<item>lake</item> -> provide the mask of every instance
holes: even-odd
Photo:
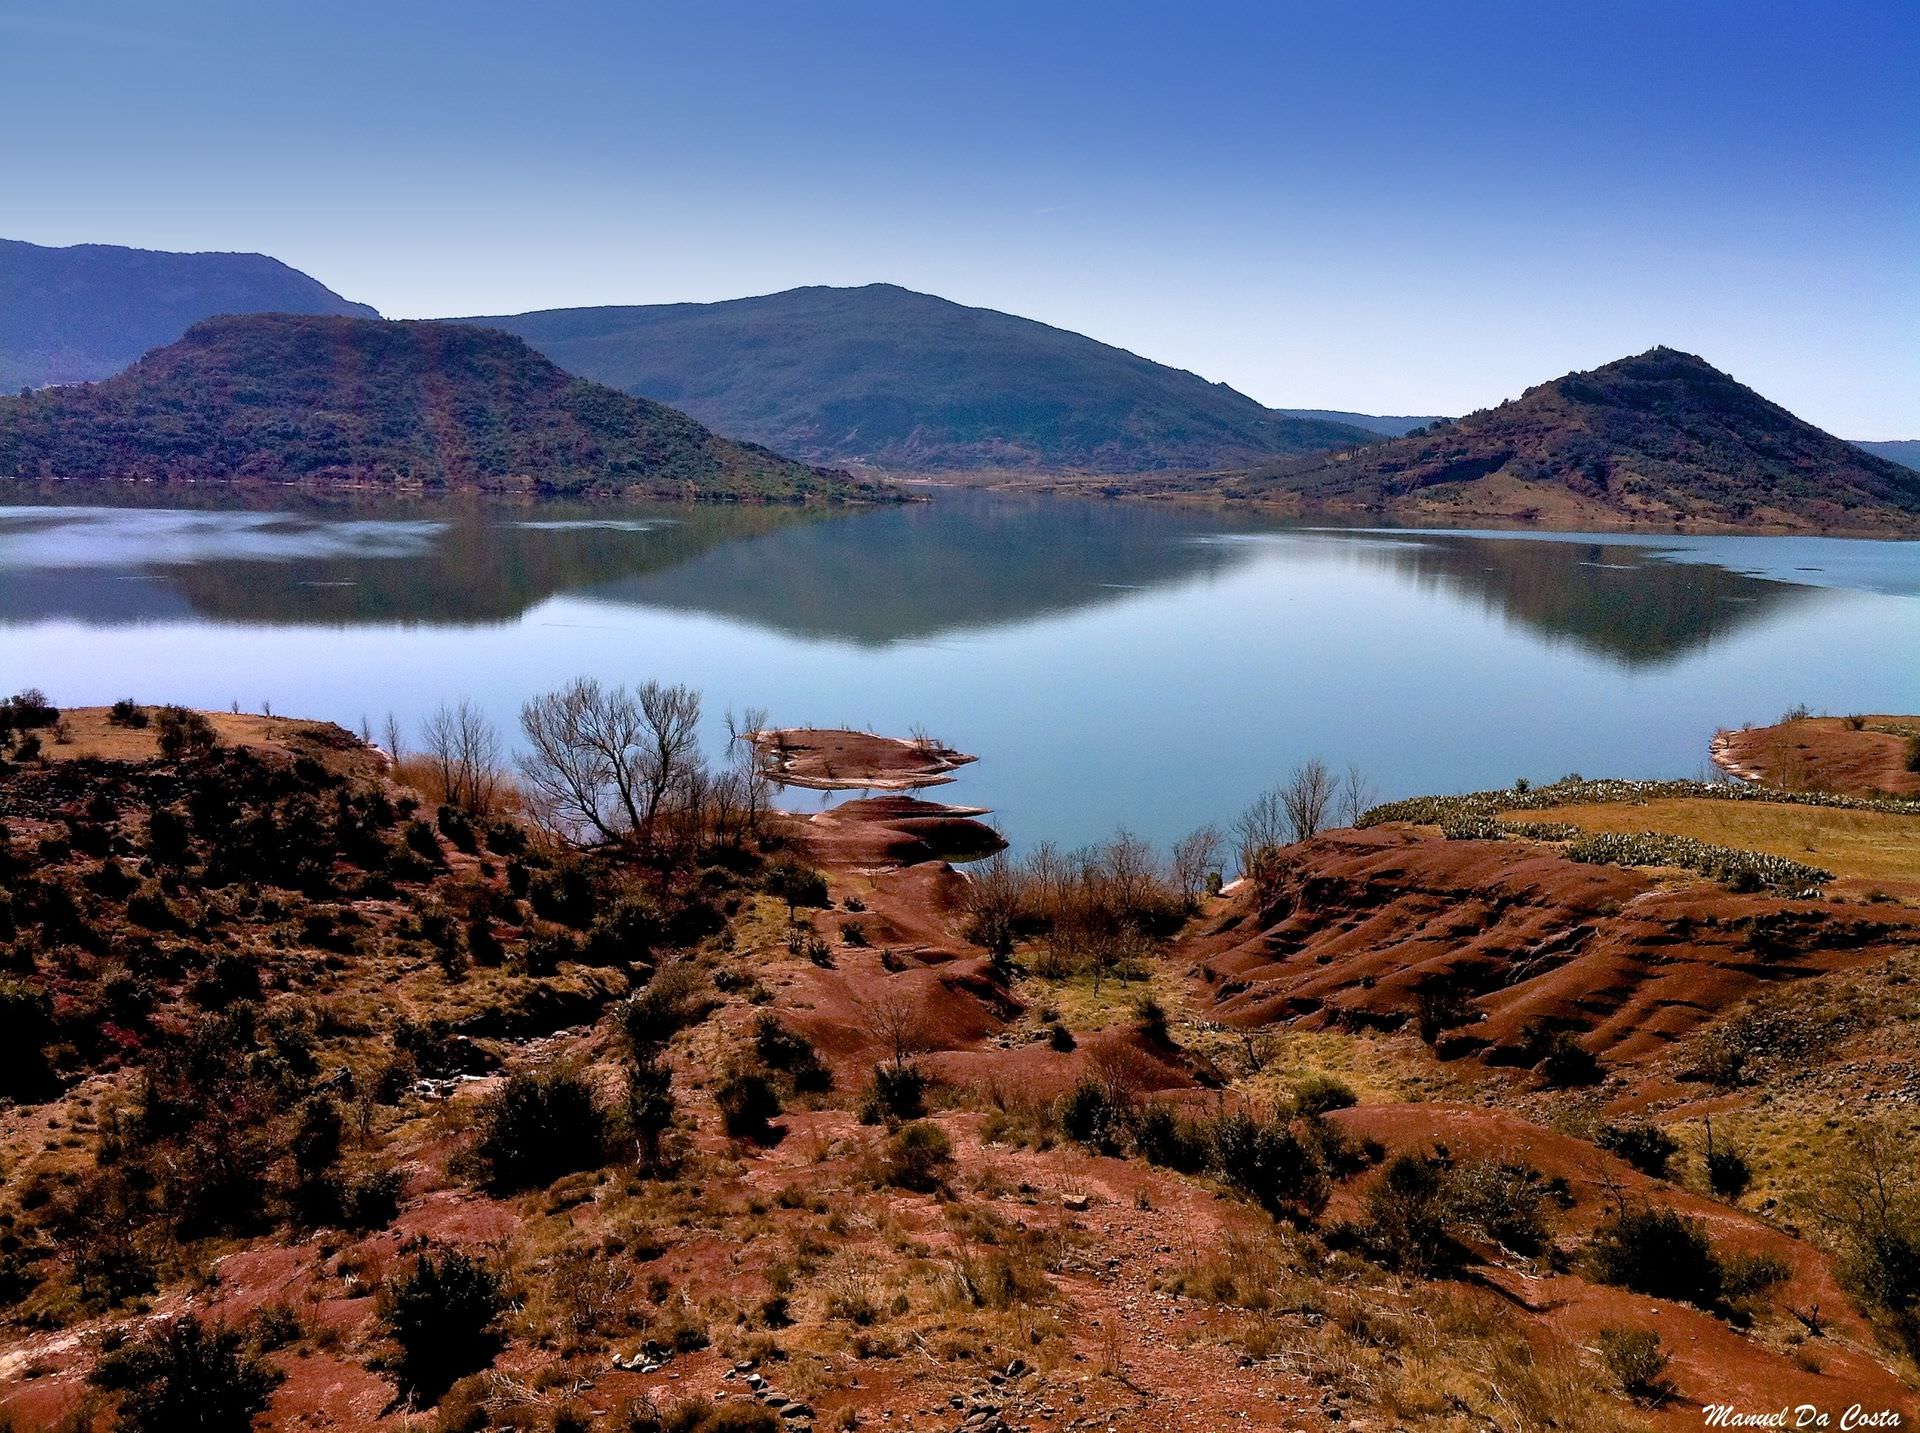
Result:
[[[0,507],[0,686],[40,685],[60,704],[101,704],[122,696],[380,724],[391,711],[410,729],[442,701],[471,697],[511,730],[521,700],[585,672],[615,683],[656,677],[701,689],[717,741],[723,711],[765,705],[779,725],[860,725],[901,734],[918,725],[982,759],[934,796],[988,806],[1015,845],[1096,841],[1122,825],[1163,844],[1205,820],[1223,824],[1304,757],[1360,766],[1382,798],[1584,774],[1656,777],[1702,775],[1716,727],[1772,721],[1797,701],[1830,711],[1920,711],[1920,543],[1807,538],[1482,533],[1309,528],[1208,510],[948,491],[925,503],[837,515],[763,509],[375,500],[200,493]],[[781,803],[801,809],[835,798],[794,790]]]

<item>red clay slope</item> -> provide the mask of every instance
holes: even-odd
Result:
[[[1450,977],[1466,989],[1477,1017],[1442,1041],[1443,1054],[1483,1050],[1493,1060],[1517,1060],[1527,1026],[1537,1020],[1573,1032],[1588,1051],[1611,1062],[1643,1061],[1767,983],[1863,963],[1920,939],[1920,914],[1732,894],[1705,882],[1672,887],[1641,871],[1571,862],[1543,847],[1517,841],[1452,840],[1400,826],[1325,833],[1286,852],[1292,866],[1260,910],[1250,887],[1184,948],[1210,989],[1215,1017],[1240,1027],[1303,1017],[1318,1025],[1396,1027],[1416,1013],[1421,984]]]

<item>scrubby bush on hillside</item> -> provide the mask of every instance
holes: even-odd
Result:
[[[131,729],[145,729],[149,724],[149,713],[145,708],[130,698],[123,698],[113,703],[109,710],[107,719],[110,725]]]
[[[1666,1373],[1670,1359],[1661,1348],[1659,1335],[1653,1331],[1610,1328],[1599,1331],[1598,1344],[1603,1364],[1621,1392],[1630,1398],[1650,1404],[1661,1404],[1673,1395],[1674,1387]]]
[[[1607,1124],[1602,1127],[1595,1141],[1599,1147],[1617,1155],[1642,1173],[1661,1179],[1668,1178],[1671,1161],[1680,1149],[1678,1141],[1659,1127],[1642,1121]]]
[[[491,1361],[499,1345],[494,1323],[507,1306],[500,1281],[490,1268],[459,1251],[451,1250],[440,1254],[422,1253],[409,1268],[389,1280],[380,1292],[379,1315],[387,1333],[399,1349],[392,1367],[403,1393],[418,1403],[432,1403],[457,1378]]]
[[[473,1152],[493,1186],[506,1191],[546,1185],[562,1175],[598,1165],[603,1160],[608,1123],[587,1080],[570,1071],[559,1070],[547,1072],[527,1071],[515,1073],[481,1107],[478,1117],[480,1136]]]
[[[161,755],[169,761],[204,755],[213,750],[217,740],[215,731],[209,719],[198,711],[174,705],[159,708],[156,723],[158,745]]]
[[[820,1093],[832,1088],[832,1075],[809,1040],[780,1022],[779,1018],[764,1012],[756,1021],[754,1028],[755,1054],[764,1065],[785,1075],[797,1093]]]
[[[167,1321],[136,1341],[102,1355],[92,1379],[105,1388],[123,1391],[116,1426],[123,1433],[176,1433],[187,1428],[212,1433],[247,1433],[283,1376],[246,1348],[240,1333],[219,1327],[211,1328],[192,1316]]]
[[[940,1186],[953,1159],[951,1140],[937,1125],[924,1121],[915,1121],[904,1125],[888,1138],[885,1155],[885,1181],[897,1187],[922,1192],[932,1191]]]
[[[927,1080],[925,1073],[912,1063],[875,1065],[870,1083],[863,1094],[859,1114],[860,1119],[867,1124],[891,1123],[918,1118],[925,1113]]]
[[[769,1139],[773,1133],[772,1122],[783,1112],[779,1092],[763,1072],[753,1069],[741,1069],[727,1076],[716,1088],[715,1097],[726,1133],[734,1137],[761,1140]]]

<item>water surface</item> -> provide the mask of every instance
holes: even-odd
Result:
[[[203,498],[169,507],[108,503],[0,507],[0,686],[39,685],[68,705],[136,699],[260,709],[380,726],[389,711],[410,727],[441,701],[470,696],[509,727],[523,698],[586,671],[613,682],[659,677],[700,687],[715,721],[727,707],[768,706],[779,723],[926,728],[983,759],[943,793],[992,807],[1015,844],[1094,841],[1122,824],[1162,842],[1203,821],[1223,822],[1304,756],[1360,765],[1384,798],[1566,774],[1700,775],[1716,727],[1773,720],[1793,702],[1839,711],[1920,709],[1920,544],[1826,539],[1332,530],[1158,506],[955,493],[913,507],[836,515],[765,509],[540,504]],[[832,799],[794,791],[789,805]]]

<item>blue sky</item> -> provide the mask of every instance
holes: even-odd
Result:
[[[1334,3],[784,3],[280,3],[0,3],[0,235],[44,242],[267,251],[393,316],[501,312],[575,304],[717,299],[812,283],[893,282],[1050,321],[1226,382],[1270,404],[1454,413],[1510,397],[1527,384],[1663,342],[1698,352],[1813,421],[1852,437],[1920,436],[1920,2]]]

